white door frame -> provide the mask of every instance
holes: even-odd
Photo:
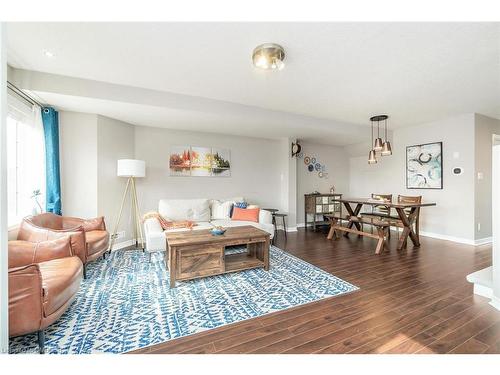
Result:
[[[493,289],[490,304],[500,311],[500,135],[493,134],[492,159],[492,234],[493,238],[492,255],[492,275]]]
[[[0,22],[0,353],[7,353],[9,340],[8,319],[8,244],[7,190],[7,163],[6,158],[7,154],[6,149],[6,124],[7,68],[5,46],[6,39],[5,34],[6,30],[5,23]]]

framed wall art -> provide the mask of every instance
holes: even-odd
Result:
[[[443,172],[442,149],[442,142],[431,143],[411,146],[407,146],[406,151],[406,185],[407,189],[443,189]]]

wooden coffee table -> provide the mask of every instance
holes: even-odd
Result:
[[[267,272],[269,268],[270,233],[251,226],[229,227],[224,235],[216,236],[212,235],[210,230],[196,230],[168,233],[166,235],[168,254],[167,266],[170,272],[170,288],[175,287],[176,280],[187,280],[226,273],[240,271],[255,268],[264,268]],[[226,247],[234,245],[246,245],[247,251],[243,253],[231,254],[225,254]]]

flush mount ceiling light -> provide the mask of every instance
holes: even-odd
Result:
[[[284,65],[285,51],[280,45],[272,43],[266,43],[256,47],[253,52],[252,57],[253,63],[255,67],[266,70],[279,70],[283,69]]]

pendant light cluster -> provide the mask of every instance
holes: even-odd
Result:
[[[370,118],[371,124],[371,133],[372,131],[371,143],[373,146],[369,153],[368,163],[373,164],[377,163],[377,153],[380,153],[381,156],[387,156],[392,155],[392,150],[391,145],[387,137],[387,123],[388,115],[378,115]],[[380,122],[384,120],[385,132],[385,141],[380,136]],[[377,124],[377,137],[374,142],[374,130],[373,130],[375,121]]]

